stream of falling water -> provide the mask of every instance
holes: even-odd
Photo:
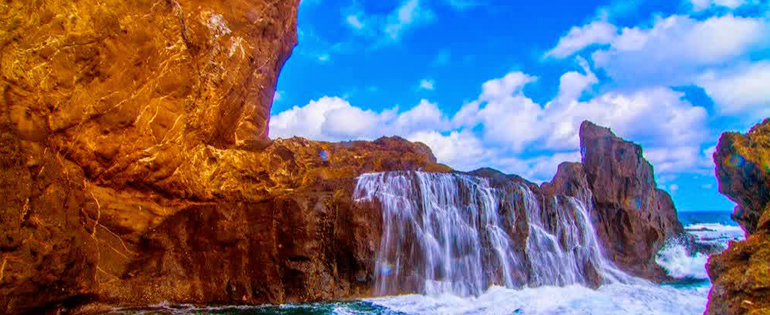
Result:
[[[558,197],[551,200],[537,200],[534,193],[526,186],[510,184],[510,187],[493,188],[487,179],[467,175],[413,172],[390,172],[361,175],[354,194],[356,202],[378,202],[382,205],[384,229],[376,262],[375,289],[378,295],[412,292],[431,295],[450,293],[459,296],[477,296],[494,285],[510,288],[534,287],[551,285],[560,286],[575,284],[590,286],[615,283],[629,283],[642,281],[625,274],[604,258],[588,214],[585,200],[569,197]]]
[[[672,242],[658,253],[657,261],[673,276],[682,280],[675,283],[660,285],[626,275],[604,257],[591,221],[590,192],[585,190],[577,198],[565,197],[541,199],[526,186],[514,184],[492,186],[487,179],[458,174],[438,174],[415,172],[390,172],[360,175],[354,196],[357,202],[378,202],[382,207],[383,233],[376,260],[375,291],[380,297],[361,300],[269,306],[228,306],[206,307],[187,305],[163,305],[137,310],[117,310],[115,314],[230,314],[234,315],[275,314],[287,315],[302,314],[461,314],[596,315],[619,314],[644,315],[650,314],[677,315],[703,314],[710,286],[704,268],[707,255],[690,253],[683,245]],[[727,218],[713,219],[705,215],[695,215],[686,222],[699,241],[723,244],[742,237],[742,230]]]

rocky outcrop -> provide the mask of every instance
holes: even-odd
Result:
[[[0,182],[0,313],[78,310],[77,306],[97,302],[123,306],[156,304],[161,302],[247,304],[310,301],[371,294],[374,254],[380,240],[381,214],[376,204],[354,203],[351,198],[357,176],[363,173],[395,170],[452,171],[437,162],[427,146],[393,137],[369,142],[325,143],[298,138],[269,140],[267,127],[276,78],[296,41],[297,1],[236,0],[232,1],[165,0],[151,1],[79,0],[75,1],[5,1],[0,11]],[[673,208],[665,194],[655,190],[650,167],[641,158],[640,149],[590,125],[583,134],[585,155],[583,164],[565,164],[545,192],[587,197],[590,190],[598,210],[594,223],[602,226],[601,236],[613,259],[628,270],[636,270],[630,257],[641,257],[638,275],[649,276],[650,249],[642,248],[642,238],[656,246],[677,229],[669,214]],[[518,182],[538,188],[520,178],[484,170],[477,175]],[[611,179],[613,172],[624,175],[622,180]]]
[[[468,174],[489,178],[494,186],[502,186],[506,181],[528,186],[542,203],[542,211],[552,218],[554,222],[558,221],[553,202],[562,196],[574,197],[591,206],[591,218],[605,255],[624,271],[633,275],[655,281],[667,280],[666,272],[655,261],[657,253],[669,239],[684,237],[684,230],[676,215],[676,209],[669,194],[657,188],[652,166],[644,159],[641,146],[618,137],[608,129],[587,121],[582,123],[579,136],[581,145],[582,163],[560,163],[553,181],[537,186],[515,175],[506,175],[492,169],[481,169]],[[598,275],[587,283],[594,287],[602,283]],[[526,240],[526,228],[518,227],[518,234],[524,234]]]
[[[151,1],[78,1],[9,1],[0,6],[0,87],[2,91],[0,119],[0,211],[0,313],[39,312],[49,309],[68,309],[94,301],[118,305],[145,305],[168,301],[178,303],[275,303],[316,300],[363,294],[370,288],[373,250],[377,245],[379,212],[350,202],[356,175],[366,172],[405,169],[445,171],[449,168],[437,164],[428,147],[398,138],[385,138],[372,142],[323,143],[296,138],[270,141],[266,134],[276,76],[296,42],[295,24],[298,1],[207,1],[185,0]]]
[[[651,164],[644,159],[641,146],[617,137],[607,128],[600,127],[588,122],[583,122],[580,129],[580,138],[583,168],[589,188],[593,195],[595,222],[599,236],[609,257],[619,266],[635,275],[651,279],[662,279],[666,273],[655,263],[655,256],[668,239],[683,234],[683,228],[677,217],[673,201],[667,192],[657,189]]]
[[[770,118],[762,123],[754,127],[745,135],[731,132],[725,133],[721,137],[714,154],[714,161],[716,165],[716,175],[719,182],[719,191],[737,204],[733,217],[746,231],[747,237],[745,241],[731,242],[728,249],[720,254],[711,257],[708,264],[708,272],[713,284],[710,294],[707,314],[770,314]]]

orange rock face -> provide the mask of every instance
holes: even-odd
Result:
[[[243,304],[298,302],[367,295],[372,287],[375,251],[381,238],[382,216],[377,204],[352,202],[351,198],[357,176],[366,172],[405,170],[448,172],[452,169],[437,163],[427,146],[394,137],[368,142],[325,143],[298,138],[269,140],[267,127],[276,78],[296,42],[297,1],[234,0],[42,1],[9,0],[0,5],[0,194],[0,313],[71,311],[93,302],[122,306],[147,305],[161,302]],[[655,190],[650,167],[640,159],[639,149],[596,128],[597,134],[586,147],[599,153],[585,155],[583,165],[565,165],[544,192],[573,195],[591,190],[600,213],[596,220],[603,223],[600,234],[615,261],[640,275],[650,276],[649,249],[636,255],[619,249],[609,240],[633,233],[622,245],[639,251],[645,239],[657,246],[677,228],[670,216],[673,206],[663,193]],[[520,178],[482,169],[476,174],[504,181],[525,182]],[[607,164],[624,176],[617,181],[602,171]],[[635,269],[630,257],[641,257],[641,269]],[[637,209],[628,203],[640,198],[642,206]],[[518,232],[525,240],[526,229],[520,225]]]
[[[8,1],[0,6],[0,87],[2,91],[0,119],[0,208],[0,313],[67,309],[90,301],[121,305],[145,305],[166,301],[182,303],[273,303],[326,299],[361,294],[370,287],[370,261],[378,241],[379,212],[352,203],[350,198],[356,176],[362,172],[405,169],[449,170],[437,163],[427,147],[397,138],[384,138],[374,142],[326,143],[295,139],[269,141],[267,127],[277,74],[296,43],[296,14],[298,1],[198,1],[194,0],[118,1]]]
[[[708,272],[713,284],[709,297],[708,314],[770,314],[770,118],[743,135],[736,133],[723,133],[714,155],[719,191],[738,204],[732,217],[747,231],[747,240],[739,242],[732,242],[727,250],[722,253],[711,257],[708,264]]]

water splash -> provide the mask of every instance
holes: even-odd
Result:
[[[582,284],[592,286],[609,283],[640,281],[625,274],[604,258],[589,218],[586,200],[590,200],[590,192],[584,192],[580,198],[560,197],[540,201],[528,187],[511,183],[503,187],[492,187],[487,179],[458,174],[444,174],[413,172],[389,172],[363,175],[359,177],[354,197],[357,202],[377,202],[381,205],[383,218],[383,234],[376,260],[375,279],[375,292],[380,295],[414,292],[432,295],[449,294],[464,296],[477,296],[493,285],[514,288],[530,286]]]

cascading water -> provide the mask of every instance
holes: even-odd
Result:
[[[533,192],[524,185],[507,184],[503,187],[492,187],[487,179],[458,174],[445,174],[414,172],[390,172],[361,175],[354,194],[356,202],[379,202],[383,212],[383,233],[376,262],[375,278],[375,292],[380,295],[414,292],[429,294],[449,293],[464,296],[480,294],[493,285],[515,288],[529,286],[582,284],[596,286],[602,283],[631,282],[633,278],[626,275],[604,259],[589,218],[585,200],[590,200],[590,195],[586,198],[559,197],[548,200],[538,201]]]

